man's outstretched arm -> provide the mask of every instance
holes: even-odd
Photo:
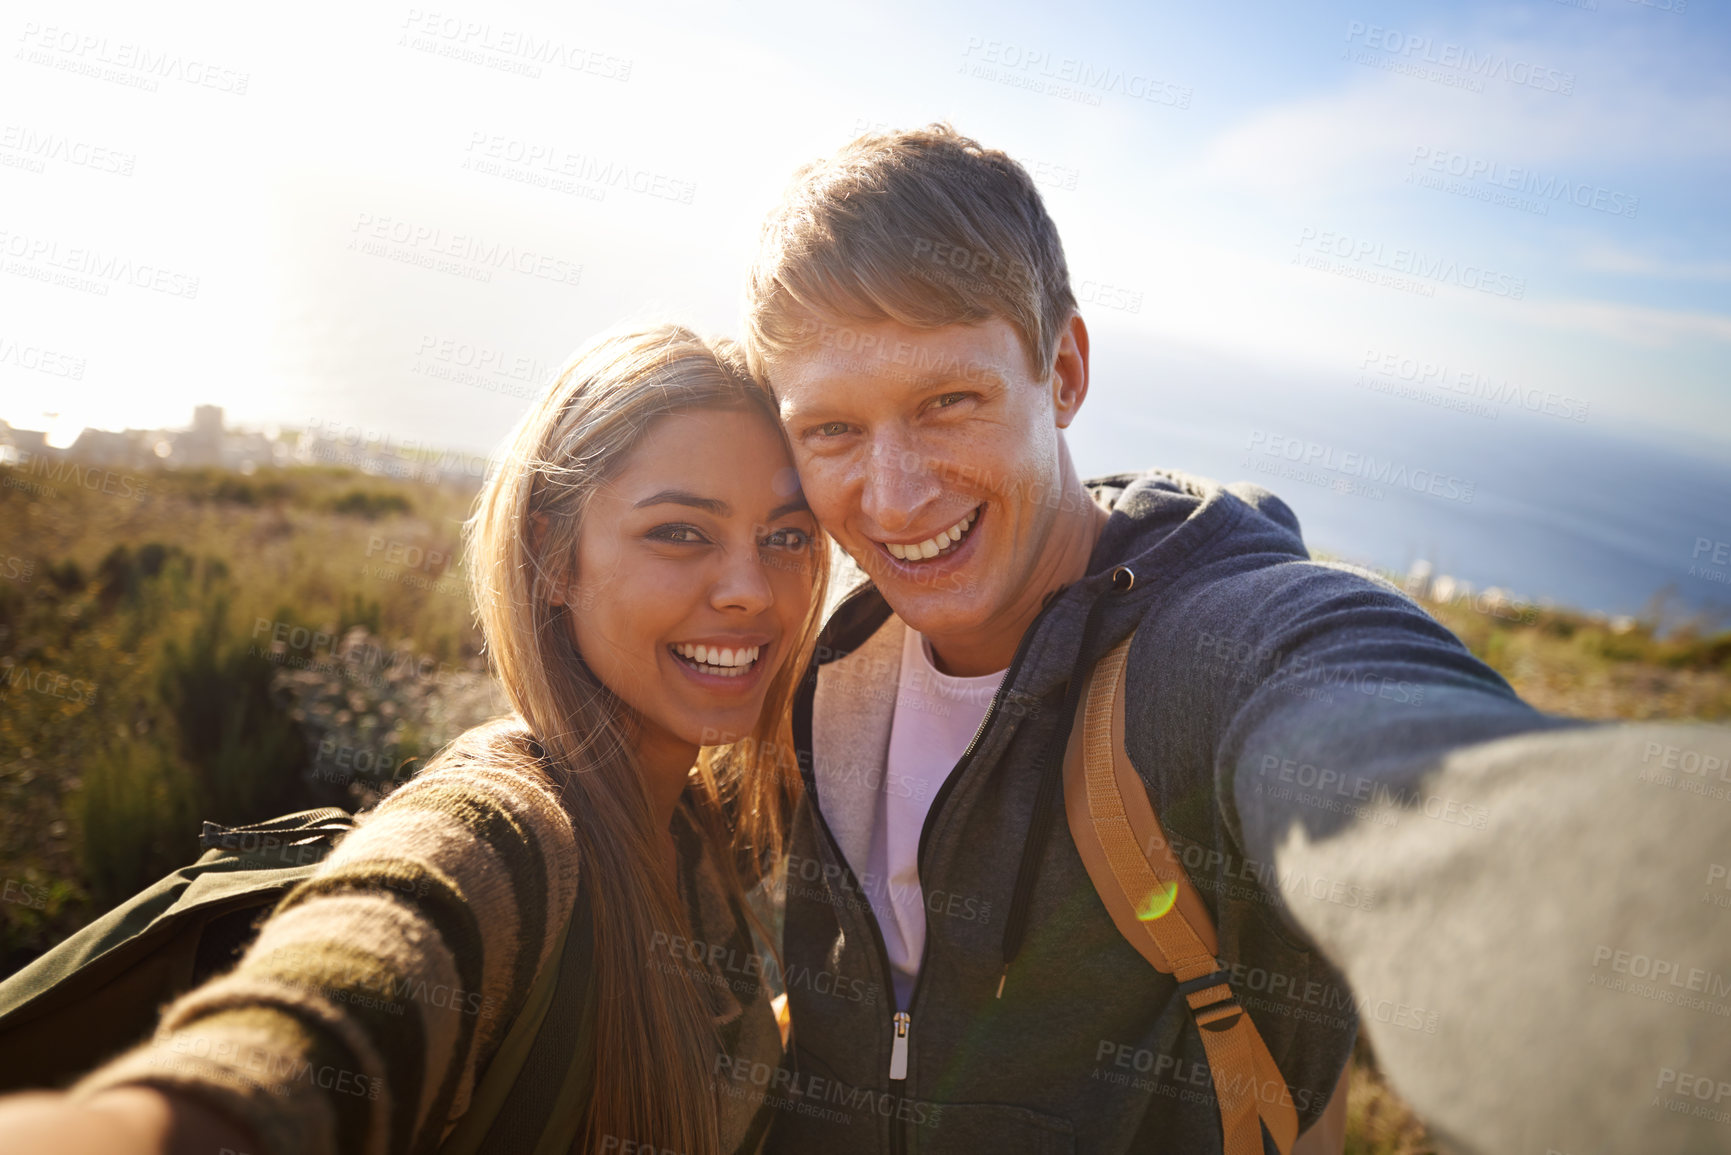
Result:
[[[1217,797],[1247,859],[1267,863],[1291,920],[1347,977],[1384,1071],[1440,1138],[1482,1152],[1688,1151],[1731,1147],[1731,911],[1711,902],[1731,863],[1731,728],[1684,724],[1586,725],[1534,712],[1408,599],[1380,583],[1333,567],[1295,561],[1202,586],[1185,613],[1163,614],[1166,652],[1193,652],[1216,708],[1191,713],[1214,746]]]

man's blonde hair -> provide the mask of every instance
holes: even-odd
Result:
[[[1061,240],[1031,178],[1017,161],[937,123],[924,128],[861,135],[835,154],[802,167],[765,223],[749,280],[744,343],[754,371],[763,380],[775,358],[834,339],[834,326],[896,321],[919,330],[1000,317],[1015,329],[1037,376],[1053,366],[1063,328],[1076,308]]]

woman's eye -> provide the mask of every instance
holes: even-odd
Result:
[[[669,525],[657,527],[647,535],[655,540],[679,544],[702,543],[705,539],[700,531],[690,525]]]
[[[766,538],[763,543],[765,547],[795,551],[802,550],[810,543],[811,535],[804,531],[790,528],[777,531]]]

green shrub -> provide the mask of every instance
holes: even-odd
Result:
[[[184,578],[191,570],[191,560],[179,547],[152,541],[142,546],[135,552],[124,544],[115,546],[97,566],[98,595],[106,607],[111,608],[117,601],[124,600],[136,604],[145,583],[161,577],[166,568],[175,570]]]
[[[376,530],[368,519],[406,517],[388,536],[429,540],[466,516],[473,492],[363,475],[348,468],[264,468],[247,477],[218,470],[152,470],[146,501],[124,501],[71,486],[45,496],[0,486],[0,540],[31,565],[0,573],[0,668],[74,678],[85,690],[59,697],[0,684],[0,877],[45,880],[46,906],[0,913],[0,977],[80,927],[91,917],[197,857],[200,819],[241,823],[315,805],[361,805],[413,771],[414,762],[450,737],[444,700],[420,682],[376,684],[310,668],[333,665],[328,645],[276,654],[257,621],[290,623],[333,637],[359,625],[377,645],[478,669],[479,639],[465,597],[421,583],[382,578],[368,568]],[[315,735],[397,754],[363,780],[314,775]],[[318,714],[299,724],[310,680],[330,683]],[[428,726],[425,735],[405,723],[411,714]]]
[[[307,741],[302,727],[292,719],[271,692],[277,666],[230,632],[226,594],[207,603],[184,645],[171,638],[163,649],[157,685],[159,699],[174,719],[179,753],[191,770],[197,786],[197,800],[208,812],[201,816],[227,823],[255,820],[281,811],[315,805],[312,786],[304,777]]]
[[[382,634],[382,605],[378,599],[367,600],[359,591],[344,595],[340,608],[338,634],[345,635],[353,627],[358,625],[366,628],[369,633],[376,636]]]
[[[249,506],[256,506],[259,502],[259,493],[250,483],[225,477],[212,492],[213,499],[219,502]]]
[[[67,559],[46,568],[46,575],[53,586],[63,593],[69,593],[83,588],[85,583],[81,569],[74,561]]]
[[[191,782],[173,752],[148,737],[111,743],[85,765],[82,790],[76,795],[71,809],[82,834],[81,864],[97,909],[106,909],[195,858],[198,813]]]
[[[408,514],[413,510],[410,502],[400,494],[392,492],[373,492],[354,488],[333,500],[330,507],[334,513],[361,517],[371,520],[390,514]]]

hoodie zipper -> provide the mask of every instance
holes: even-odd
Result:
[[[922,875],[927,839],[934,820],[955,784],[972,763],[1022,665],[1032,639],[1044,618],[1068,586],[1056,590],[1024,631],[1014,655],[970,744],[944,781],[928,809],[916,854],[916,868]],[[892,1042],[889,1078],[892,1093],[905,1097],[906,1071],[912,1024],[911,1011],[927,972],[926,959],[930,944],[929,923],[921,953],[921,964],[909,996],[909,1009],[896,1009],[891,1018]],[[822,831],[846,881],[855,893],[865,893],[816,800],[815,768],[801,773],[813,798],[818,827]],[[893,976],[885,939],[868,897],[865,920],[869,925],[888,992],[894,992]],[[906,1150],[905,1126],[891,1116],[891,1152],[896,1155]],[[834,615],[853,600],[880,593],[870,585],[837,606]]]
[[[816,787],[815,759],[810,759],[811,767],[801,766],[801,775],[811,799],[817,826],[828,846],[832,859],[839,865],[843,882],[852,894],[866,894],[824,815]],[[911,1016],[897,1008],[892,1011],[891,1094],[898,1094],[905,1081],[908,1036],[911,1029]],[[860,913],[869,928],[871,939],[876,949],[883,988],[893,1000],[894,986],[887,945],[867,895],[866,909]],[[891,1111],[890,1130],[892,1155],[899,1155],[905,1148],[901,1128],[896,1125]],[[853,601],[875,593],[875,587],[867,586],[838,605],[831,615],[838,613]]]
[[[905,1081],[906,1075],[908,1037],[911,1026],[911,1015],[906,1011],[897,1011],[892,1020],[894,1032],[889,1073],[890,1081]]]

